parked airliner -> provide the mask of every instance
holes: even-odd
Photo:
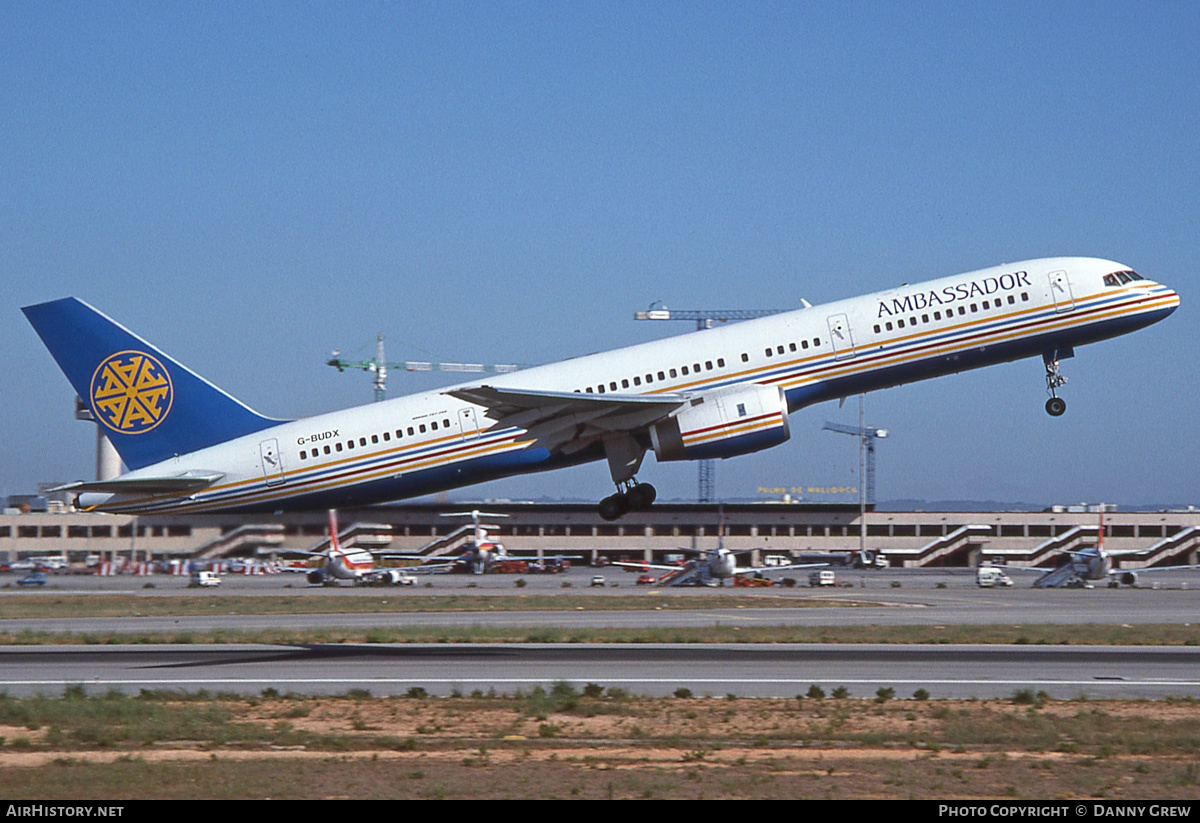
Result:
[[[788,413],[814,403],[983,366],[1041,356],[1051,416],[1063,414],[1061,360],[1072,357],[1076,347],[1145,327],[1173,313],[1180,300],[1174,291],[1109,260],[1053,257],[992,268],[592,355],[361,407],[286,422],[262,416],[85,303],[69,297],[22,309],[129,469],[118,478],[69,484],[84,508],[126,513],[266,511],[343,507],[406,498],[508,476],[605,459],[617,491],[600,502],[600,514],[609,520],[652,505],[656,490],[635,477],[648,450],[660,461],[726,458],[765,449],[790,439]]]
[[[733,550],[722,547],[706,550],[683,548],[676,550],[685,553],[695,553],[697,557],[683,565],[669,565],[644,562],[616,562],[612,565],[642,571],[653,569],[681,574],[664,575],[658,579],[661,584],[665,578],[672,578],[671,586],[676,579],[683,583],[682,575],[693,571],[699,573],[694,579],[700,585],[723,585],[723,581],[742,575],[761,575],[765,572],[771,573],[814,568],[825,568],[829,566],[828,562],[782,565],[762,568],[761,567],[737,567],[737,554],[749,554],[755,549]]]
[[[1194,570],[1200,567],[1196,565],[1150,566],[1137,570],[1121,570],[1114,566],[1114,559],[1145,556],[1149,551],[1139,550],[1111,553],[1105,550],[1104,543],[1105,536],[1104,513],[1102,508],[1100,512],[1096,546],[1080,550],[1063,550],[1070,558],[1064,565],[1048,570],[1039,567],[1005,566],[1022,570],[1044,572],[1033,584],[1033,588],[1092,588],[1096,582],[1103,581],[1112,589],[1121,585],[1136,586],[1139,580],[1139,574],[1149,574],[1167,571]]]
[[[326,551],[315,552],[292,549],[285,550],[285,554],[300,554],[319,559],[319,566],[308,571],[306,578],[309,583],[315,585],[335,585],[340,581],[350,581],[356,584],[375,585],[413,585],[416,581],[402,569],[376,567],[374,554],[368,550],[355,548],[348,550],[341,547],[336,512],[331,509],[328,513],[329,535],[329,546]]]
[[[737,555],[753,553],[759,549],[730,550],[724,546],[725,523],[722,505],[720,512],[717,533],[719,542],[716,548],[709,550],[680,547],[675,552],[695,555],[695,558],[682,565],[668,565],[645,562],[617,562],[612,565],[640,571],[658,570],[669,572],[659,577],[657,583],[669,585],[696,585],[719,586],[724,584],[724,580],[750,574],[761,576],[764,571],[775,572],[827,567],[831,564],[827,561],[811,563],[776,565],[766,568],[737,566]]]

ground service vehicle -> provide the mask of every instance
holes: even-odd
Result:
[[[978,569],[976,577],[976,582],[978,586],[983,588],[1004,587],[1010,587],[1014,585],[1012,579],[1001,569],[995,567],[983,566]]]

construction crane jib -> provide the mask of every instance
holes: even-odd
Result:
[[[514,364],[489,364],[425,361],[387,361],[385,357],[384,334],[378,333],[375,356],[370,360],[353,361],[341,358],[339,349],[333,350],[327,364],[336,368],[341,372],[347,369],[355,369],[373,372],[374,400],[380,402],[386,399],[386,385],[388,368],[413,372],[442,371],[446,372],[469,373],[487,372],[492,373],[511,373],[520,370],[521,366]]]

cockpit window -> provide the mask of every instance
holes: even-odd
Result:
[[[1117,286],[1137,280],[1143,280],[1144,278],[1134,272],[1129,270],[1125,270],[1105,275],[1103,281],[1106,286]]]

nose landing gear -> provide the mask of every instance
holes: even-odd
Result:
[[[1062,416],[1066,409],[1066,401],[1056,395],[1057,389],[1066,384],[1067,378],[1061,375],[1057,352],[1047,352],[1043,357],[1046,371],[1047,390],[1051,397],[1046,401],[1045,408],[1048,414],[1054,417]]]

